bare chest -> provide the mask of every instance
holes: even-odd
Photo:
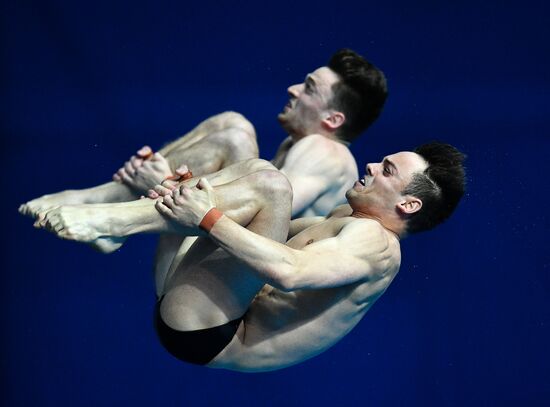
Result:
[[[315,242],[337,236],[338,234],[345,225],[352,220],[349,218],[330,218],[325,221],[316,225],[310,227],[304,230],[292,238],[287,243],[287,245],[295,249],[301,249]]]

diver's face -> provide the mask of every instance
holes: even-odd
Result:
[[[317,69],[312,73],[307,75],[303,83],[293,85],[288,88],[289,101],[285,106],[283,111],[278,115],[278,119],[283,128],[292,136],[296,136],[299,138],[312,134],[320,133],[322,128],[322,120],[326,117],[328,110],[328,106],[334,95],[332,90],[332,86],[339,81],[338,75],[328,67],[322,67]]]
[[[366,167],[366,173],[363,178],[355,182],[354,186],[345,194],[354,211],[358,209],[364,212],[380,217],[386,214],[395,212],[397,206],[403,203],[406,198],[402,195],[402,191],[407,187],[412,180],[415,173],[421,173],[427,168],[428,164],[420,155],[412,152],[401,152],[384,157],[381,163],[369,163]]]

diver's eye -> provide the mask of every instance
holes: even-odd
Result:
[[[389,175],[391,175],[391,172],[388,167],[384,167],[384,168],[383,172]]]

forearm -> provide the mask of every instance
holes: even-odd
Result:
[[[215,243],[247,265],[257,274],[257,276],[268,284],[280,289],[288,289],[291,274],[297,270],[300,252],[287,246],[254,233],[241,226],[225,215],[217,222],[211,230],[209,236]]]

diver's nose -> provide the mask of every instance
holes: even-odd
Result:
[[[372,176],[374,172],[373,173],[375,165],[371,163],[372,164],[367,164],[366,169],[367,174],[370,176]]]
[[[301,85],[297,84],[289,86],[287,90],[289,95],[294,98],[296,98],[299,96],[301,88],[300,89]]]

